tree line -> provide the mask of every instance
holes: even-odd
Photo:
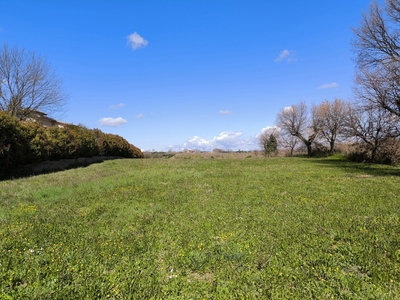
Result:
[[[294,104],[281,110],[278,115],[276,126],[265,131],[260,137],[260,144],[267,155],[271,153],[271,137],[278,140],[277,145],[284,149],[288,149],[291,156],[296,148],[304,148],[309,156],[322,153],[331,154],[335,153],[337,143],[350,145],[352,149],[351,157],[363,161],[396,163],[400,158],[397,149],[400,145],[399,137],[400,131],[398,119],[382,109],[373,109],[362,102],[352,103],[337,98],[332,101],[326,100],[319,104],[308,107],[305,102]]]
[[[294,104],[281,110],[278,114],[276,126],[264,132],[260,137],[259,142],[265,154],[271,153],[270,142],[271,136],[278,139],[278,144],[283,148],[289,149],[290,155],[300,145],[304,146],[309,156],[321,149],[329,153],[333,153],[337,142],[346,142],[354,147],[350,157],[364,161],[395,163],[400,162],[400,27],[400,0],[386,0],[382,6],[376,1],[371,3],[369,11],[362,15],[360,27],[353,28],[354,38],[352,42],[353,50],[356,56],[356,77],[354,85],[354,101],[348,102],[340,99],[328,100],[308,108],[305,102]]]

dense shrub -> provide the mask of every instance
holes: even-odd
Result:
[[[46,127],[46,135],[47,139],[46,148],[49,160],[57,160],[62,159],[75,158],[76,147],[73,143],[73,137],[70,131],[65,128],[51,127]]]
[[[46,127],[44,127],[40,124],[35,122],[28,122],[22,124],[22,130],[24,131],[24,135],[28,143],[27,160],[32,163],[43,161],[49,160],[49,151],[48,140],[46,132]]]
[[[74,157],[91,157],[100,155],[100,150],[98,145],[96,141],[96,137],[94,131],[87,128],[82,125],[67,125],[65,128],[69,131],[72,139],[72,144],[74,145],[75,149],[74,153]]]
[[[354,145],[353,150],[348,156],[348,160],[359,162],[365,162],[385,164],[400,164],[400,140],[397,138],[388,138],[383,140],[382,140],[374,155],[372,155],[372,151],[371,146],[365,143],[358,143]]]
[[[128,158],[143,158],[143,152],[118,135],[106,134],[97,129],[91,130],[81,125],[66,125],[62,127],[45,127],[38,123],[34,122],[21,122],[15,118],[4,112],[0,111],[0,177],[4,175],[10,170],[19,165],[40,162],[48,160],[54,160],[84,157],[103,156],[114,156]]]
[[[4,174],[8,168],[12,167],[12,166],[24,163],[27,148],[26,141],[21,125],[17,119],[2,111],[0,111],[0,176]]]
[[[332,154],[330,151],[330,149],[323,144],[318,142],[314,142],[311,154],[312,157],[327,157]]]
[[[399,164],[400,162],[400,140],[397,138],[389,138],[385,140],[382,142],[380,150],[376,155],[376,159],[379,163],[388,164]]]
[[[356,145],[354,143],[348,142],[340,142],[335,144],[335,152],[340,153],[346,156],[347,156],[352,153],[354,153],[356,149]]]
[[[117,135],[109,134],[104,133],[98,129],[94,129],[93,131],[95,138],[97,144],[99,149],[99,154],[103,156],[120,156],[130,158],[144,158],[142,151],[136,147],[130,144],[126,140],[121,137]]]

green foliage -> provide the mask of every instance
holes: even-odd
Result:
[[[0,177],[4,174],[8,168],[19,164],[24,163],[27,146],[26,145],[26,141],[24,137],[24,133],[20,124],[17,119],[2,111],[0,111]]]
[[[102,132],[98,129],[94,129],[93,131],[99,150],[100,155],[105,156],[117,156],[129,158],[143,158],[143,154],[140,149],[130,144],[123,138],[117,135],[110,134],[106,134]]]
[[[70,131],[67,130],[67,128],[51,127],[47,127],[45,133],[46,131],[46,149],[48,153],[49,160],[55,160],[73,158],[75,157],[76,148],[73,142],[73,137]]]
[[[140,149],[134,146],[118,135],[106,134],[97,129],[93,130],[88,129],[81,125],[65,125],[62,127],[45,127],[35,122],[20,122],[15,118],[4,112],[0,111],[0,177],[4,176],[13,169],[23,164],[35,163],[50,160],[55,160],[97,156],[101,155],[110,156],[115,156],[127,158],[142,158],[143,154]]]
[[[388,166],[356,164],[336,159],[297,158],[251,159],[196,159],[113,160],[85,168],[16,180],[0,182],[0,254],[0,297],[10,299],[374,299],[397,299],[400,292],[400,232],[398,180],[400,168]]]
[[[75,146],[74,157],[91,157],[100,155],[100,150],[96,141],[96,137],[94,131],[87,128],[82,125],[66,125],[65,128],[70,131],[72,138],[72,142]]]
[[[269,156],[270,155],[277,152],[277,147],[278,145],[277,140],[274,134],[270,134],[269,138],[267,142],[266,148],[266,152]]]
[[[49,159],[49,153],[48,148],[49,148],[47,139],[46,128],[38,123],[34,122],[29,122],[21,124],[24,133],[24,137],[28,143],[28,150],[29,148],[27,159],[28,162],[37,163],[35,162],[45,161]]]

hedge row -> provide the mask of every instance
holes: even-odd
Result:
[[[83,157],[104,156],[117,156],[127,158],[143,158],[143,154],[140,149],[130,144],[123,138],[117,135],[109,134],[104,133],[98,129],[91,130],[79,125],[66,125],[63,127],[45,127],[35,122],[21,122],[4,112],[0,111],[0,176],[6,173],[13,168],[20,165],[51,160],[67,159]]]

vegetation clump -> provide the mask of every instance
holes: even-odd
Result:
[[[114,156],[128,158],[142,158],[143,154],[140,149],[131,144],[123,138],[117,135],[109,134],[104,133],[98,129],[91,130],[81,125],[66,124],[61,127],[45,127],[36,122],[22,122],[5,112],[0,111],[0,177],[6,175],[16,167],[25,164],[36,163],[51,160],[69,159],[74,158],[100,156]]]

